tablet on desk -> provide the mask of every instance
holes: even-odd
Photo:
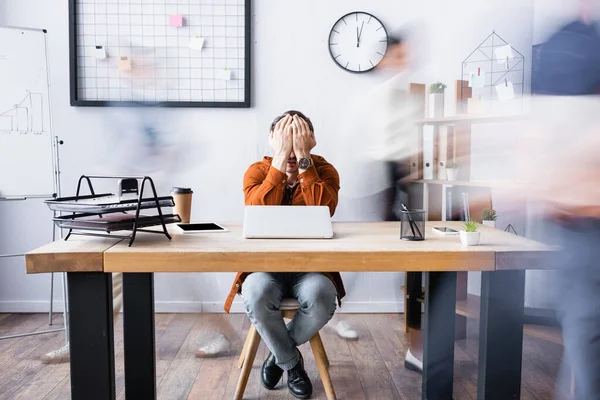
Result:
[[[460,233],[456,230],[448,227],[443,227],[439,226],[441,227],[433,227],[432,230],[437,233],[445,235],[457,235]]]
[[[215,223],[210,222],[208,223],[186,223],[188,224],[178,223],[177,225],[180,230],[185,234],[194,233],[198,233],[221,232],[227,232],[227,229]]]

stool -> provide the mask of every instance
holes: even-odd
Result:
[[[261,338],[253,324],[251,324],[242,352],[239,359],[239,366],[242,370],[238,382],[234,398],[236,400],[241,400],[243,396],[251,371],[260,342]],[[309,340],[316,363],[326,394],[328,400],[337,400],[328,369],[330,364],[319,333],[318,333]],[[282,317],[286,319],[292,319],[299,308],[298,300],[289,298],[282,300],[280,308],[282,312]]]

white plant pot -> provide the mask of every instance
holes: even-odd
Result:
[[[444,113],[444,93],[429,93],[428,114],[428,118],[436,118],[443,117]]]
[[[480,238],[480,232],[472,232],[460,231],[459,233],[460,239],[462,244],[466,246],[473,246],[478,245]]]
[[[455,181],[458,179],[459,169],[460,168],[447,168],[446,170],[446,174],[447,180],[451,181]]]
[[[496,227],[496,221],[490,220],[484,220],[482,221],[483,225],[488,226],[494,228]]]

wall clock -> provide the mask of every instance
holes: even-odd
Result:
[[[388,36],[385,28],[381,21],[374,16],[365,12],[357,11],[346,14],[337,21],[332,28],[329,35],[329,51],[336,64],[347,71],[355,73],[363,73],[372,70],[379,63],[386,53]]]

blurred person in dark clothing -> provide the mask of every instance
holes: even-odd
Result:
[[[534,148],[533,158],[525,168],[530,182],[536,183],[530,195],[545,205],[546,230],[555,237],[560,250],[554,261],[561,274],[561,284],[567,290],[561,291],[560,311],[566,358],[572,369],[575,381],[575,395],[577,400],[600,400],[600,295],[600,146],[600,99],[596,95],[600,93],[600,35],[597,21],[600,5],[599,0],[581,0],[579,17],[560,28],[541,47],[536,85],[532,104],[533,128],[529,143],[522,146],[525,157],[531,157]]]

